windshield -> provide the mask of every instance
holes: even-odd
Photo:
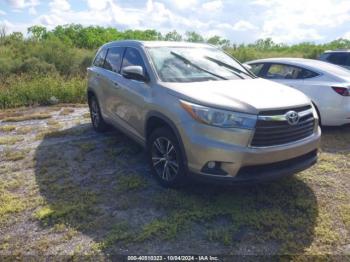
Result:
[[[239,63],[232,58],[216,48],[208,47],[149,47],[148,50],[158,75],[163,82],[193,82],[215,80],[250,79],[255,77],[252,73],[248,71]]]

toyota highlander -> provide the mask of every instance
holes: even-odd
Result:
[[[296,173],[313,165],[317,159],[317,151],[321,134],[318,122],[318,115],[310,99],[300,92],[286,86],[266,80],[258,78],[235,59],[224,52],[210,45],[179,42],[116,41],[103,45],[98,51],[92,65],[88,69],[88,100],[93,128],[97,131],[103,132],[111,125],[116,127],[145,147],[152,172],[158,181],[165,187],[181,185],[188,176],[221,181],[225,183],[269,180]]]

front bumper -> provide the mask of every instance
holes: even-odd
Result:
[[[229,129],[220,129],[209,126],[194,124],[188,124],[178,127],[184,144],[189,172],[198,178],[211,179],[222,181],[239,181],[266,180],[296,173],[301,171],[309,167],[315,163],[317,159],[317,150],[319,146],[321,134],[320,128],[317,125],[313,134],[307,138],[293,143],[278,146],[254,148],[248,146],[253,135],[253,131],[249,130]],[[208,172],[207,169],[203,169],[209,161],[216,161],[220,164],[224,174],[217,174]]]

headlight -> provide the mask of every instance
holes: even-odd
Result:
[[[257,119],[256,115],[234,112],[216,109],[194,104],[181,100],[180,103],[183,108],[196,120],[202,123],[209,125],[226,128],[233,128],[252,129],[255,127]]]

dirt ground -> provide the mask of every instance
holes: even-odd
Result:
[[[122,254],[169,254],[291,255],[302,259],[310,256],[335,255],[341,260],[350,254],[350,128],[328,128],[323,130],[322,147],[317,165],[293,177],[272,183],[247,186],[233,186],[227,187],[193,183],[181,189],[175,190],[161,188],[150,175],[143,149],[115,129],[100,135],[92,130],[87,108],[83,105],[63,105],[49,107],[23,108],[15,110],[0,111],[0,254],[20,258],[24,256],[66,256],[70,258],[91,257],[109,260],[109,255]]]

